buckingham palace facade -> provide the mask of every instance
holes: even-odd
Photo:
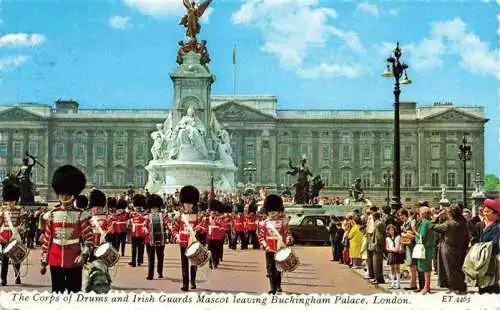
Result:
[[[345,197],[354,179],[360,177],[367,196],[374,201],[384,201],[387,191],[383,175],[392,168],[394,111],[390,110],[287,110],[277,109],[277,98],[273,96],[211,96],[212,109],[220,123],[227,128],[231,136],[234,162],[238,168],[236,175],[236,183],[263,185],[279,189],[293,184],[294,180],[287,173],[289,156],[296,164],[301,156],[306,156],[312,173],[321,176],[326,185],[323,192]],[[79,104],[72,100],[57,100],[55,105],[39,104],[0,105],[0,177],[20,168],[25,150],[36,157],[45,167],[35,166],[33,177],[41,197],[51,199],[50,178],[57,167],[64,164],[74,164],[87,174],[88,183],[109,192],[123,191],[128,186],[143,187],[147,179],[145,167],[151,158],[151,132],[155,130],[155,124],[164,122],[168,110],[120,109],[79,109]],[[472,147],[473,159],[467,162],[468,188],[473,189],[475,177],[484,178],[484,126],[487,121],[483,107],[458,107],[450,103],[436,103],[431,106],[419,106],[414,102],[405,102],[400,104],[401,116],[401,194],[403,203],[423,198],[432,201],[440,197],[441,186],[446,184],[448,196],[452,202],[461,199],[463,167],[457,153],[463,135],[467,134]]]

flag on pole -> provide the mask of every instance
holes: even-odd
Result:
[[[236,45],[234,45],[232,57],[233,65],[236,65]]]

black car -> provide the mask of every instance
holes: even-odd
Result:
[[[289,222],[289,228],[294,240],[294,244],[301,244],[312,243],[317,244],[326,245],[330,243],[329,239],[329,235],[328,228],[330,221],[330,216],[326,215],[302,215],[300,216],[292,217]]]

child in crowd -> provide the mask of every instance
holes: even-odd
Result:
[[[394,225],[390,224],[387,226],[386,249],[388,254],[387,263],[390,267],[391,271],[390,272],[391,284],[390,282],[389,288],[400,289],[400,266],[403,262],[402,248],[400,242],[400,237],[398,231]]]

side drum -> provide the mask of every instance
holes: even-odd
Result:
[[[291,272],[293,271],[299,266],[300,262],[298,255],[292,250],[292,248],[287,247],[278,251],[275,255],[275,260],[278,266],[276,267],[281,271]]]
[[[195,242],[189,246],[186,250],[185,254],[186,256],[190,261],[192,265],[200,267],[204,265],[208,262],[210,257],[210,253],[208,249],[199,242]]]
[[[18,240],[16,239],[14,240],[13,240],[5,246],[3,250],[3,254],[7,256],[12,262],[14,264],[19,264],[23,262],[27,257],[29,252],[27,247]]]
[[[98,259],[102,260],[106,263],[108,267],[111,267],[117,264],[120,258],[120,255],[118,251],[109,243],[104,243],[98,247],[95,252],[95,258]]]

